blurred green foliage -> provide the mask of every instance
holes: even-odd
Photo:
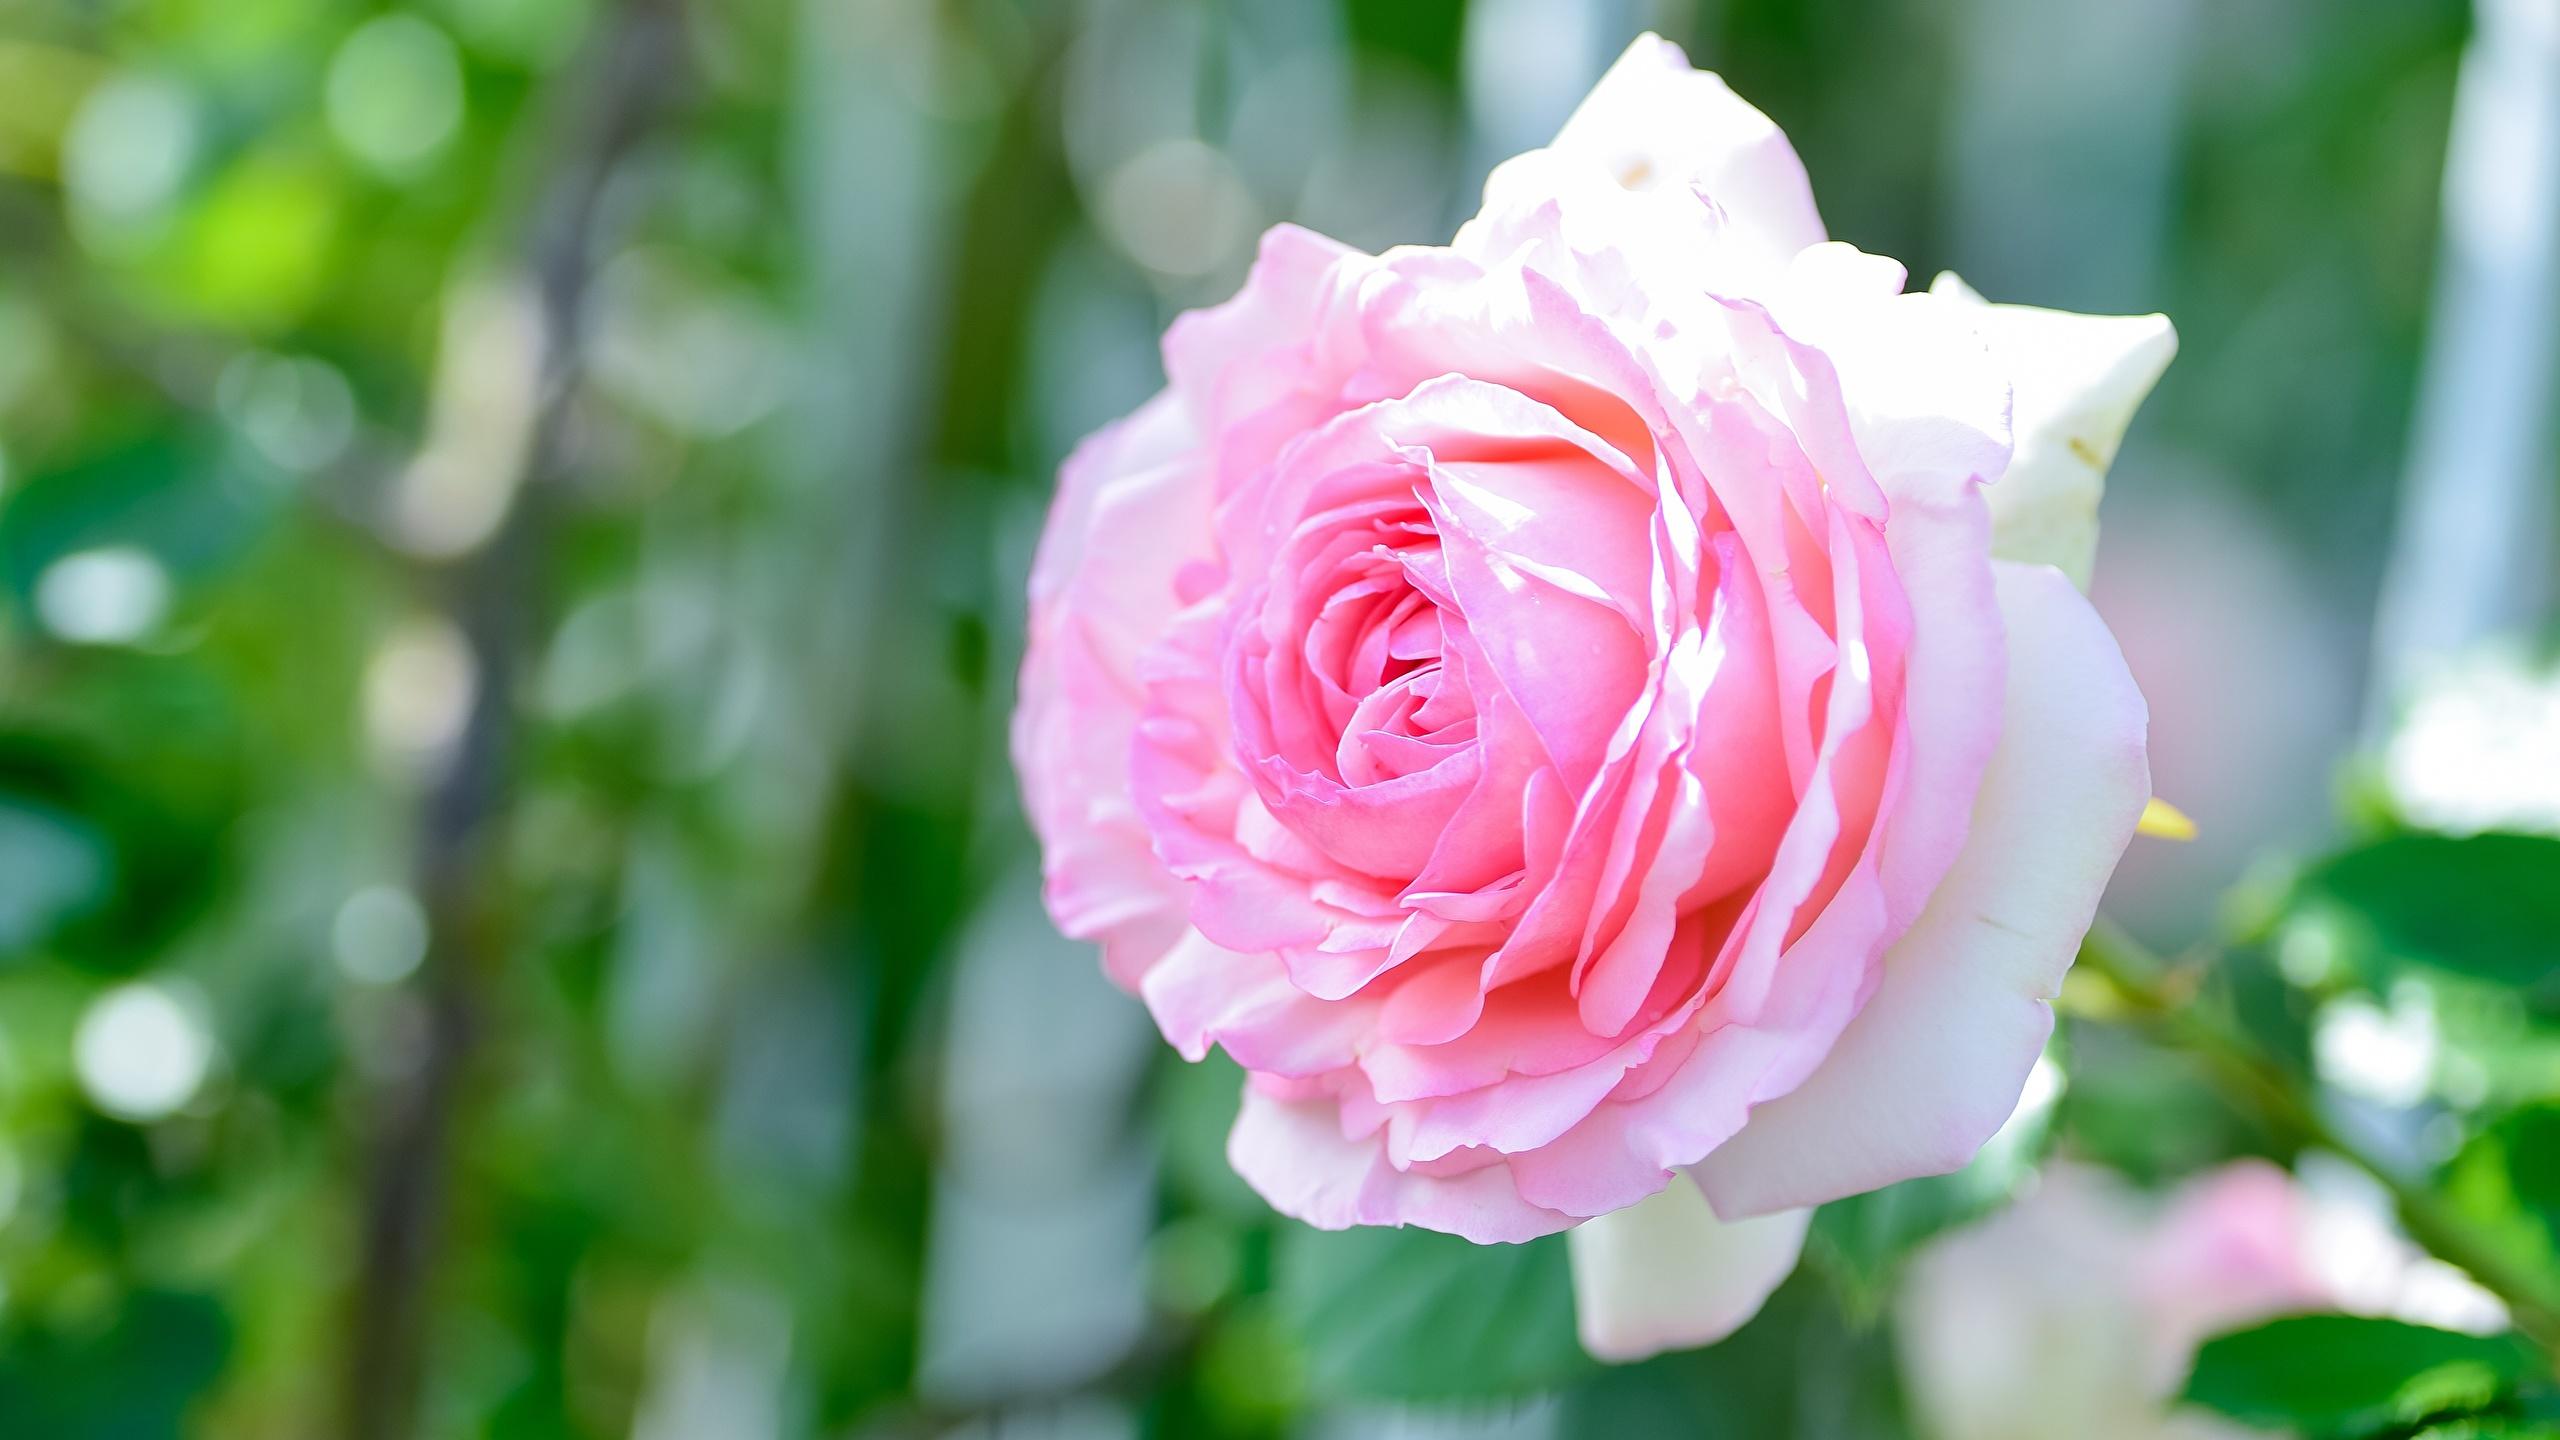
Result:
[[[927,1435],[1093,1400],[1116,1425],[1164,1436],[1276,1436],[1389,1403],[1468,1396],[1473,1417],[1534,1412],[1558,1434],[1885,1435],[1907,1428],[1876,1296],[1908,1249],[1997,1203],[2048,1145],[2160,1178],[2281,1141],[2220,1105],[2186,1056],[2081,1020],[2052,1127],[1977,1169],[1827,1211],[1811,1265],[1727,1345],[1601,1374],[1575,1350],[1560,1243],[1485,1255],[1429,1235],[1316,1236],[1274,1219],[1222,1163],[1237,1074],[1157,1056],[1101,1123],[1145,1184],[1135,1332],[1093,1367],[1007,1377],[969,1358],[932,1382],[962,1152],[949,1027],[1028,863],[1000,747],[1029,537],[1064,446],[1154,385],[1153,334],[1233,279],[1233,252],[1186,273],[1151,268],[1120,242],[1095,95],[1168,104],[1208,141],[1279,158],[1245,176],[1253,219],[1331,212],[1431,241],[1464,209],[1470,7],[1460,1],[1068,1],[0,0],[0,1435],[84,1437]],[[2021,300],[2175,312],[2187,345],[2146,425],[2277,523],[2341,608],[2367,602],[2423,325],[2437,166],[2463,18],[2453,0],[2182,8],[2167,187],[2139,286],[2110,294],[1959,248],[1947,130],[1966,100],[1964,6],[1733,0],[1594,10],[1594,25],[1667,29],[1790,128],[1841,236]],[[2510,1006],[2443,973],[2449,954],[2546,972],[2551,866],[2537,854],[2427,872],[2540,907],[2466,907],[2455,953],[2403,860],[2348,856],[2241,927],[2212,987],[2274,1051],[2305,1061],[2313,1008],[2429,986],[2453,1056],[2404,1129],[2465,1205],[2547,1267],[2554,1190],[2533,1104],[2560,1099],[2560,1047]],[[1252,82],[1301,59],[1341,121],[1248,128]],[[1439,179],[1350,208],[1324,188],[1366,168]],[[673,40],[617,69],[642,25]]]

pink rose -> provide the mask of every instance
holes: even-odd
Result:
[[[2061,1434],[2093,1440],[2235,1440],[2256,1433],[2205,1412],[2170,1409],[2205,1339],[2287,1314],[2338,1309],[2494,1334],[2508,1323],[2500,1304],[2449,1267],[2423,1256],[2390,1229],[2385,1197],[2360,1193],[2350,1172],[2331,1172],[2327,1190],[2305,1186],[2271,1163],[2241,1160],[2190,1180],[2163,1201],[2150,1201],[2108,1171],[2066,1164],[2049,1167],[2035,1191],[2003,1214],[1938,1240],[1914,1259],[1898,1302],[1895,1331],[1912,1410],[1929,1440],[2037,1440]]]
[[[2142,700],[2101,620],[2052,563],[2085,568],[2103,465],[2174,342],[2164,319],[2096,319],[1986,305],[1955,282],[1907,295],[1902,266],[1825,239],[1802,167],[1773,123],[1650,36],[1612,67],[1551,147],[1506,162],[1453,244],[1366,255],[1294,227],[1274,228],[1236,298],[1177,320],[1163,342],[1167,389],[1070,458],[1036,563],[1014,747],[1058,925],[1089,939],[1187,1057],[1220,1045],[1252,1074],[1229,1155],[1275,1207],[1320,1226],[1415,1224],[1493,1242],[1576,1227],[1587,1342],[1609,1355],[1705,1341],[1741,1322],[1794,1263],[1805,1206],[1964,1163],[2010,1112],[2053,1021],[2047,1006],[2148,794]]]

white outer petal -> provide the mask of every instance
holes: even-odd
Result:
[[[1721,1339],[1748,1321],[1794,1269],[1812,1214],[1808,1208],[1728,1223],[1719,1219],[1691,1179],[1676,1175],[1668,1188],[1634,1206],[1589,1220],[1568,1233],[1579,1330],[1586,1351],[1612,1363],[1639,1360],[1667,1350],[1696,1347]]]
[[[1483,215],[1535,207],[1570,186],[1562,170],[1579,171],[1632,192],[1703,193],[1724,216],[1730,243],[1753,258],[1757,270],[1772,271],[1797,251],[1826,239],[1805,169],[1783,132],[1768,116],[1739,97],[1714,73],[1694,69],[1678,45],[1650,33],[1639,36],[1601,77],[1548,146],[1499,165],[1487,182]],[[1457,247],[1470,248],[1465,231]]]
[[[2090,577],[2104,479],[2131,418],[2176,353],[2176,333],[2165,315],[2100,316],[1987,302],[1951,272],[1938,276],[1929,293],[1955,301],[1971,313],[1995,355],[2012,377],[2014,452],[2008,473],[1986,491],[1994,520],[1994,553],[2004,559],[2056,565],[2084,590]]]
[[[1860,457],[1889,495],[1999,477],[2013,468],[2013,399],[2012,364],[1996,349],[1979,317],[1980,306],[1939,293],[1902,294],[1905,272],[1899,262],[1862,252],[1841,241],[1799,251],[1773,286],[1768,305],[1785,332],[1810,344],[1832,362],[1851,418]],[[1995,515],[2002,482],[1984,492]]]
[[[2050,1006],[2149,794],[2144,703],[2103,621],[2057,570],[2002,561],[1992,567],[2010,648],[2002,738],[1984,777],[1964,850],[1912,929],[1886,953],[1878,989],[1805,1085],[1756,1109],[1743,1130],[1691,1170],[1721,1214],[1740,1217],[1818,1203],[1963,1166],[2009,1116],[2054,1024]]]

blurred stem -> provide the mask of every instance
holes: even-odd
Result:
[[[569,465],[568,408],[576,389],[579,323],[599,248],[599,206],[607,181],[653,122],[671,87],[681,54],[680,0],[624,0],[605,23],[559,125],[543,137],[553,151],[533,190],[520,263],[530,272],[540,311],[533,431],[506,521],[482,548],[428,576],[471,652],[477,683],[459,744],[422,799],[416,864],[431,939],[412,1011],[418,1054],[377,1096],[344,1383],[345,1432],[356,1440],[403,1440],[417,1430],[429,1332],[430,1286],[467,1061],[485,1021],[485,979],[503,957],[501,831],[509,808],[518,656],[526,647],[543,586],[546,490]]]
[[[2196,1002],[2194,981],[2102,915],[2083,941],[2078,963],[2104,979],[2129,1012],[2199,1058],[2227,1098],[2288,1140],[2334,1153],[2373,1177],[2390,1193],[2408,1234],[2433,1255],[2459,1268],[2505,1302],[2519,1330],[2549,1354],[2560,1357],[2560,1307],[2546,1278],[2508,1257],[2440,1195],[2329,1122],[2320,1111],[2309,1080],[2282,1064],[2224,1016]]]

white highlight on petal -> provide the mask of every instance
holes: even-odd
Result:
[[[1813,1211],[1792,1210],[1735,1222],[1721,1221],[1685,1172],[1663,1191],[1634,1206],[1589,1220],[1569,1233],[1579,1336],[1587,1352],[1611,1362],[1636,1361],[1667,1350],[1712,1344],[1749,1321],[1795,1266]]]
[[[2005,559],[2056,565],[2084,590],[2090,577],[2104,478],[2133,415],[2176,353],[2176,333],[2166,316],[2097,316],[1989,302],[1950,272],[1939,276],[1929,292],[1967,307],[2012,383],[2014,454],[2007,474],[1985,491],[1994,517],[1994,554]]]
[[[1553,150],[1599,160],[1617,183],[1631,190],[1695,187],[1721,208],[1736,225],[1765,239],[1773,253],[1783,256],[1825,239],[1804,168],[1775,121],[1734,93],[1716,73],[1693,69],[1679,45],[1648,33],[1637,38],[1601,78],[1555,137]]]

